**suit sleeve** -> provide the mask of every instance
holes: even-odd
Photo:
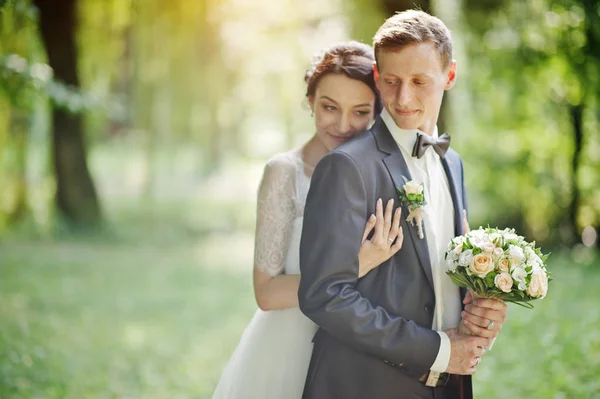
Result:
[[[367,196],[364,181],[359,169],[353,159],[341,152],[332,152],[323,158],[315,170],[306,204],[300,250],[301,281],[299,291],[299,301],[302,312],[318,325],[341,341],[359,350],[400,365],[402,370],[417,379],[429,370],[437,356],[441,338],[436,331],[421,327],[412,321],[391,315],[383,307],[375,306],[355,289],[358,278],[358,253],[368,213]]]

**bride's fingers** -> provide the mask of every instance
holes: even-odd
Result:
[[[389,231],[388,241],[387,243],[390,247],[398,235],[399,233],[400,217],[401,213],[401,209],[399,206],[394,213],[394,217],[392,222],[391,224],[391,228]]]
[[[396,211],[395,215],[394,220],[393,228],[397,231],[397,236],[396,241],[392,246],[391,250],[395,253],[402,247],[404,237],[402,228],[400,227],[402,212],[402,208],[399,207]]]
[[[394,202],[393,198],[389,200],[388,201],[385,210],[384,219],[383,234],[383,238],[387,241],[388,238],[390,233],[390,230],[392,226],[392,215],[394,206]]]
[[[375,215],[372,214],[367,221],[363,235],[363,237],[361,243],[365,243],[364,242],[367,238],[370,232],[372,231],[376,224],[376,219]]]
[[[392,251],[392,255],[399,251],[402,247],[404,238],[404,234],[403,233],[402,228],[400,228],[398,235],[395,242],[390,249]]]
[[[375,212],[376,220],[374,238],[381,241],[382,240],[383,232],[383,226],[384,220],[383,211],[383,207],[381,198],[377,200],[376,207],[376,214]]]

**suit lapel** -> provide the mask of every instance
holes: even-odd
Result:
[[[457,172],[452,168],[453,164],[450,153],[447,153],[446,157],[441,161],[448,181],[451,197],[453,202],[454,214],[455,236],[462,235],[464,230],[462,211],[463,211],[462,200],[458,195],[457,181],[459,183]],[[460,288],[460,293],[461,301],[465,296],[467,290],[464,288]],[[464,304],[460,307],[464,310]]]
[[[382,159],[385,165],[395,186],[401,188],[408,181],[412,179],[411,175],[405,160],[399,148],[381,118],[378,118],[372,129],[375,138],[379,149],[383,152],[390,155]],[[418,232],[417,227],[407,223],[407,228],[417,254],[421,266],[433,290],[433,280],[426,233],[424,228],[424,233],[425,237],[421,240],[418,236]],[[406,219],[409,211],[407,205],[403,202],[401,202],[403,218]]]
[[[455,236],[462,235],[464,230],[462,212],[462,200],[458,197],[457,182],[458,180],[454,179],[457,178],[456,173],[451,166],[452,161],[449,158],[450,153],[444,158],[442,159],[442,163],[447,179],[453,204],[454,212],[454,216]]]

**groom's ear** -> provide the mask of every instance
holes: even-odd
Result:
[[[447,77],[447,81],[444,89],[447,90],[451,89],[454,85],[456,81],[457,75],[457,64],[456,60],[452,60],[449,66],[448,65]]]
[[[379,70],[378,70],[376,62],[374,61],[372,65],[372,66],[374,77],[375,84],[378,90],[379,90]]]

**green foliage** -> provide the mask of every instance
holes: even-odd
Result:
[[[54,80],[51,66],[44,63],[30,63],[24,58],[16,54],[0,55],[0,87],[11,101],[12,105],[17,108],[28,109],[32,107],[31,99],[38,95],[43,95],[50,99],[55,106],[67,110],[72,113],[79,113],[90,110],[105,110],[115,119],[121,118],[122,107],[114,101],[110,102],[92,93],[83,93],[79,90]]]
[[[600,225],[600,208],[597,201],[600,182],[600,160],[594,155],[600,145],[596,132],[598,128],[599,59],[598,55],[599,19],[596,1],[552,1],[520,2],[504,0],[487,1],[464,1],[462,18],[466,23],[460,27],[468,59],[459,61],[459,70],[467,68],[467,72],[460,75],[456,90],[463,93],[455,98],[470,98],[469,102],[456,108],[468,107],[464,113],[453,115],[453,120],[468,117],[472,126],[456,142],[465,159],[467,184],[471,195],[475,219],[481,222],[514,227],[546,243],[565,241],[572,207],[576,207],[576,229]],[[583,109],[584,134],[578,169],[574,172],[575,143],[573,106]],[[582,195],[573,203],[577,190]]]

